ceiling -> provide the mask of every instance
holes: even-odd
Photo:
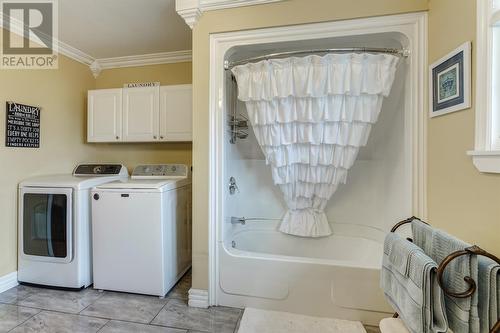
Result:
[[[65,0],[59,2],[59,40],[71,46],[80,50],[94,58],[107,58],[186,50],[191,50],[191,29],[175,11],[175,0]]]

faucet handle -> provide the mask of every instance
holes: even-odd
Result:
[[[229,191],[231,195],[234,195],[237,191],[238,193],[240,192],[238,186],[237,186],[235,178],[231,176],[229,180]]]

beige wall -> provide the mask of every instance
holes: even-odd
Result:
[[[191,162],[191,144],[89,144],[85,143],[86,133],[86,100],[87,90],[97,87],[120,86],[125,80],[154,81],[158,80],[166,84],[187,83],[191,81],[190,63],[117,70],[104,71],[96,83],[88,67],[62,56],[58,70],[0,70],[0,107],[4,108],[5,101],[13,101],[42,107],[41,116],[41,149],[28,149],[8,148],[0,142],[0,276],[17,270],[17,185],[21,180],[35,175],[70,172],[78,162],[95,161],[124,162],[130,168],[141,162]],[[0,112],[0,138],[5,138],[5,114]]]
[[[474,148],[474,136],[475,116],[473,108],[434,118],[428,120],[428,218],[432,224],[444,229],[469,242],[474,243],[500,256],[500,175],[488,174],[481,174],[473,165],[470,157],[466,156],[465,152]],[[429,63],[432,63],[466,41],[473,41],[473,64],[472,73],[475,80],[475,60],[476,9],[474,0],[430,0],[429,5]],[[473,83],[473,105],[475,88]]]
[[[98,89],[123,87],[123,83],[150,82],[160,82],[161,85],[188,84],[192,82],[192,66],[191,62],[180,62],[182,63],[163,64],[138,67],[128,67],[105,70],[100,73],[96,80],[96,88]]]
[[[209,33],[296,24],[335,20],[427,10],[427,0],[352,0],[348,1],[340,0],[290,0],[279,3],[208,12],[204,14],[193,30],[193,74],[194,96],[194,123],[193,164],[196,171],[193,175],[193,284],[193,288],[208,289],[208,225],[207,221],[208,211],[208,136],[209,70]]]

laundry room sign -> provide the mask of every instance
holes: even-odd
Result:
[[[29,148],[40,148],[40,114],[41,108],[39,107],[26,105],[13,102],[6,102],[6,147]]]
[[[137,88],[154,87],[158,87],[160,86],[160,82],[145,82],[143,83],[126,83],[124,84],[124,88]]]

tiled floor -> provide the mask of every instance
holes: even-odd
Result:
[[[208,309],[196,309],[187,307],[187,297],[191,282],[191,277],[189,272],[163,300],[157,297],[111,292],[99,292],[90,288],[79,292],[63,291],[30,287],[22,285],[0,294],[0,332],[25,333],[60,333],[64,332],[81,333],[131,333],[199,333],[203,332],[218,333],[233,333],[242,313],[240,309],[221,307],[215,307]]]
[[[90,288],[79,292],[63,291],[30,287],[22,285],[0,294],[0,333],[6,332],[19,333],[62,333],[66,332],[77,333],[172,333],[232,333],[237,331],[236,326],[242,314],[242,310],[233,308],[221,307],[213,307],[209,309],[188,308],[187,303],[188,291],[191,285],[191,276],[189,272],[170,292],[164,300],[157,297],[113,292],[99,292]],[[381,332],[375,327],[366,327],[368,333]]]

